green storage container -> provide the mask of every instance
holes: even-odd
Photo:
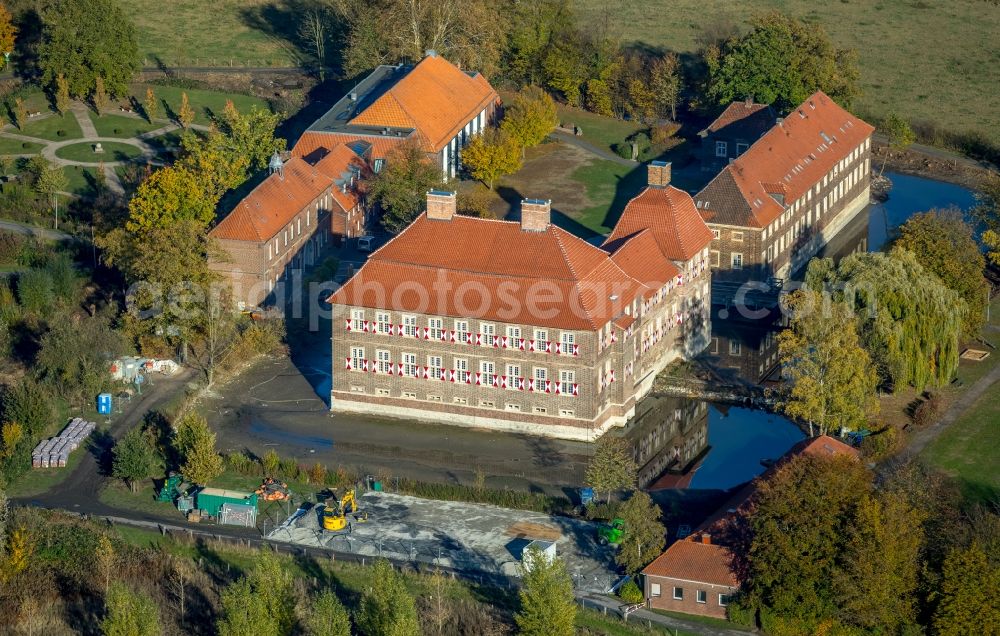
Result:
[[[213,488],[203,488],[196,494],[196,508],[202,511],[203,514],[214,517],[218,517],[222,505],[228,503],[242,505],[251,505],[256,507],[257,503],[257,494],[251,493]]]
[[[382,482],[376,480],[373,484],[373,490],[376,491],[380,492],[383,490],[382,486]]]

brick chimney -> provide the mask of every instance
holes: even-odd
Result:
[[[432,190],[427,193],[427,205],[426,212],[428,219],[449,221],[455,216],[457,207],[456,198],[456,193],[443,191]]]
[[[540,232],[546,231],[550,223],[551,215],[551,200],[529,199],[523,199],[521,205],[521,231]]]
[[[671,163],[663,161],[651,161],[647,168],[647,181],[649,186],[654,187],[666,187],[670,185],[671,175]]]
[[[701,536],[701,541],[703,544],[710,545],[711,543],[711,535],[708,533],[702,533]]]

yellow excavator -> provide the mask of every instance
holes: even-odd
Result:
[[[347,489],[339,499],[335,490],[332,498],[327,500],[321,513],[321,522],[324,530],[334,532],[343,530],[348,526],[349,516],[360,523],[368,520],[367,514],[358,512],[358,505],[354,489]]]

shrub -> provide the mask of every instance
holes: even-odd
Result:
[[[639,587],[634,577],[632,577],[619,588],[618,595],[621,600],[629,604],[634,604],[643,602],[645,599],[643,592]]]
[[[24,236],[7,232],[0,232],[0,263],[9,264],[14,264],[19,262],[22,258],[22,252],[27,247],[28,241]]]
[[[674,141],[674,137],[680,128],[680,124],[672,122],[661,124],[652,127],[651,132],[651,140],[654,145],[667,145]]]
[[[261,459],[261,466],[264,472],[264,477],[276,477],[281,462],[280,458],[275,450],[271,449]]]
[[[245,454],[241,452],[236,452],[228,455],[226,459],[229,466],[235,471],[244,475],[249,475],[254,473],[256,468],[255,463]]]
[[[943,401],[939,393],[929,393],[925,399],[919,403],[914,411],[912,419],[914,424],[919,427],[923,427],[934,422],[940,417],[943,409]]]
[[[751,628],[756,627],[755,612],[754,608],[747,603],[746,599],[741,598],[732,599],[727,607],[727,616],[728,620],[738,625]]]
[[[585,515],[588,520],[600,520],[604,521],[613,519],[618,516],[621,503],[616,501],[612,503],[592,501],[586,508]]]
[[[326,466],[318,462],[317,462],[308,470],[308,479],[310,484],[317,485],[322,485],[326,483],[327,473],[328,472]]]
[[[60,129],[56,131],[56,135],[59,137],[65,137],[67,134],[66,130]]]
[[[632,159],[632,153],[631,144],[626,142],[622,142],[614,144],[612,148],[617,155],[624,159]]]
[[[893,453],[899,446],[901,441],[898,429],[893,426],[887,426],[884,428],[874,432],[863,440],[861,444],[861,451],[867,457],[876,460],[881,459]]]
[[[55,300],[54,285],[51,275],[46,271],[37,269],[30,269],[20,274],[17,279],[17,294],[19,302],[24,309],[31,312],[45,313],[50,309]]]
[[[278,467],[279,473],[285,480],[298,480],[300,475],[300,468],[296,460],[288,458],[279,460],[279,465]]]
[[[22,149],[27,149],[31,147],[31,143],[29,142],[22,142],[21,147],[22,145]]]
[[[114,128],[113,130],[113,134],[117,135],[121,135],[122,134],[122,130],[119,128]]]

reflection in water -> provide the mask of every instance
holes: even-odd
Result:
[[[887,172],[885,176],[889,178],[893,185],[887,201],[870,207],[868,238],[868,249],[874,251],[884,249],[892,231],[902,225],[913,214],[935,208],[944,208],[956,206],[963,210],[969,210],[975,203],[973,192],[961,186],[919,177]]]
[[[801,430],[785,418],[762,411],[716,405],[701,401],[663,396],[651,396],[642,401],[636,415],[621,434],[629,441],[639,469],[638,482],[640,487],[651,490],[674,489],[724,490],[742,484],[764,471],[761,461],[779,457],[804,436]]]

